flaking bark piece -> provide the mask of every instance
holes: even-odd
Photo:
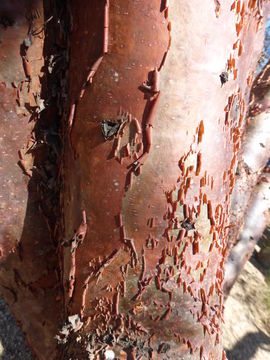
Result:
[[[102,120],[101,125],[102,133],[105,140],[107,140],[118,133],[120,129],[121,123],[119,122],[114,122],[110,120]]]
[[[82,323],[78,314],[74,314],[76,315],[69,316],[68,319],[68,320],[71,325],[73,331],[76,332],[82,327],[83,323]]]

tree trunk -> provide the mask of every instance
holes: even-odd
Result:
[[[260,239],[269,221],[270,198],[269,193],[269,186],[270,178],[269,174],[266,174],[261,182],[260,181],[253,192],[252,198],[245,216],[245,222],[243,228],[236,244],[231,250],[227,260],[225,268],[224,290],[226,297],[229,293],[229,292],[252,254],[256,245]]]
[[[257,243],[267,225],[269,216],[267,213],[270,206],[269,191],[269,175],[264,170],[268,161],[270,152],[269,97],[269,81],[270,67],[267,65],[255,79],[251,90],[250,103],[246,127],[243,139],[242,149],[237,170],[236,180],[231,202],[231,227],[229,233],[229,242],[230,254],[226,262],[224,289],[227,296],[237,278],[245,264],[252,254]]]
[[[0,56],[0,95],[1,133],[0,150],[1,154],[0,183],[1,193],[0,226],[0,286],[1,292],[14,314],[27,340],[38,359],[50,359],[57,358],[57,342],[55,338],[61,318],[61,310],[57,248],[55,236],[58,230],[56,225],[59,220],[58,157],[57,150],[60,144],[58,131],[60,122],[56,104],[57,100],[52,94],[52,87],[60,85],[59,65],[50,74],[48,68],[50,55],[55,54],[59,32],[59,25],[57,25],[57,2],[51,8],[48,1],[11,1],[7,0],[0,3],[0,35],[1,39]],[[53,14],[55,21],[45,23]]]
[[[11,42],[17,57],[13,64],[1,65],[5,76],[3,94],[11,99],[9,107],[2,101],[1,109],[8,122],[3,122],[4,133],[11,139],[15,128],[18,133],[9,151],[10,158],[4,162],[2,181],[10,186],[8,191],[22,197],[19,204],[15,198],[10,205],[5,203],[3,217],[9,236],[2,240],[1,289],[26,334],[38,359],[58,358],[121,359],[160,359],[166,356],[171,359],[225,359],[221,341],[224,265],[227,250],[230,205],[253,73],[263,44],[267,2],[252,0],[245,1],[153,0],[114,0],[70,1],[69,5],[45,2],[18,2],[11,13],[22,18],[22,27],[8,26],[11,38],[21,36],[20,40]],[[20,70],[20,77],[27,80],[22,99],[19,84],[14,91],[10,87]],[[24,118],[9,112],[17,96],[18,111],[31,111]],[[15,166],[18,149],[23,149],[19,163],[25,175]],[[30,133],[35,134],[34,151],[26,139]],[[28,23],[22,15],[26,9],[30,13]],[[6,151],[1,141],[1,152],[4,160]],[[15,215],[18,225],[17,232],[13,231]],[[44,52],[31,55],[36,47]],[[56,353],[55,334],[60,345]],[[32,10],[39,7],[39,16]],[[34,38],[24,40],[28,33]],[[31,46],[21,47],[23,41]],[[35,122],[27,124],[31,116]],[[59,156],[58,146],[63,146]],[[9,127],[13,118],[14,128]]]
[[[126,1],[97,2],[91,9],[83,2],[73,4],[73,25],[69,87],[69,111],[65,149],[63,203],[64,224],[63,281],[65,288],[65,306],[69,319],[63,327],[62,342],[68,341],[63,353],[96,358],[109,345],[116,356],[126,353],[128,358],[147,357],[156,358],[164,352],[170,359],[209,358],[218,359],[224,357],[219,339],[223,310],[222,282],[227,243],[227,229],[237,161],[252,77],[263,42],[263,20],[259,3],[250,1],[244,4],[227,2],[171,1],[167,9],[165,2],[154,1],[150,3]],[[102,19],[109,17],[109,25]]]

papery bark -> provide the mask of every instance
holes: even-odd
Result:
[[[46,1],[26,1],[0,1],[0,34],[1,38],[0,57],[0,95],[1,133],[0,150],[1,156],[0,179],[1,196],[0,223],[0,290],[19,324],[34,355],[39,359],[50,359],[57,358],[57,342],[55,338],[61,318],[61,306],[59,294],[59,278],[58,273],[57,244],[54,240],[54,236],[57,232],[56,219],[59,215],[58,210],[59,197],[55,186],[57,174],[56,156],[50,144],[45,141],[43,136],[46,130],[51,137],[50,128],[57,128],[57,113],[54,99],[50,99],[50,109],[44,109],[44,102],[51,94],[48,88],[52,84],[48,81],[47,62],[44,56],[51,45],[53,37],[48,27],[44,28],[45,21],[52,16],[53,10]],[[54,34],[59,33],[54,28]],[[54,145],[57,149],[57,140]],[[57,83],[57,75],[54,79]]]
[[[63,328],[67,333],[62,338],[64,355],[99,357],[109,346],[117,358],[156,358],[165,352],[171,359],[206,358],[221,359],[225,357],[220,341],[220,329],[223,311],[223,281],[229,220],[230,204],[252,77],[263,43],[266,8],[261,7],[262,3],[254,1],[235,2],[167,1],[117,1],[92,2],[92,8],[85,1],[72,3],[73,31],[71,43],[70,85],[66,143],[65,147],[63,203],[64,223],[64,243],[71,246],[63,248],[63,278],[67,316],[75,316],[78,321],[74,324],[69,317]],[[229,81],[221,87],[220,76],[227,68]],[[156,68],[159,74],[159,92],[152,91],[157,88],[154,78]],[[79,240],[85,211],[87,229]],[[114,137],[106,137],[112,127]]]
[[[2,160],[2,211],[0,287],[5,297],[22,328],[37,358],[105,358],[108,347],[119,359],[158,358],[165,354],[172,359],[225,359],[221,341],[221,326],[223,315],[223,290],[224,264],[227,248],[230,205],[253,72],[262,48],[268,1],[183,1],[104,0],[59,2],[52,3],[45,1],[2,3],[5,16],[0,63],[1,69],[1,107],[3,140],[0,144]],[[62,134],[60,123],[64,104],[66,108]],[[63,151],[59,155],[60,137],[63,142]],[[55,334],[60,346],[56,350]],[[59,199],[60,176],[62,185]]]
[[[261,74],[258,75],[254,81],[251,92],[249,110],[245,132],[243,136],[243,143],[238,166],[235,187],[232,195],[231,210],[230,217],[231,221],[229,235],[229,241],[230,255],[227,260],[225,270],[226,274],[225,278],[224,289],[227,295],[244,266],[245,262],[249,259],[267,224],[268,219],[267,215],[267,211],[269,204],[267,190],[267,184],[263,182],[267,181],[268,175],[263,172],[266,165],[269,159],[270,149],[269,84],[269,65],[266,65]],[[251,225],[251,217],[256,225]],[[261,189],[263,196],[258,193]],[[260,206],[257,201],[261,202]]]
[[[236,243],[240,235],[240,233],[245,221],[245,216],[248,210],[254,189],[259,181],[265,167],[269,158],[270,148],[270,140],[269,101],[269,88],[267,85],[267,80],[269,76],[269,67],[268,64],[261,74],[258,75],[253,84],[251,94],[249,107],[250,107],[247,119],[247,124],[243,138],[243,143],[238,166],[235,187],[232,195],[231,218],[231,228],[229,234],[229,239],[231,248]]]

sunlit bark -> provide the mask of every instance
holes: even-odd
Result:
[[[229,239],[230,255],[227,261],[224,288],[226,294],[230,290],[244,266],[245,263],[250,257],[267,224],[268,219],[269,197],[269,175],[262,173],[269,159],[270,147],[269,86],[269,65],[266,65],[262,73],[258,75],[253,84],[251,93],[249,110],[246,129],[244,134],[242,150],[238,167],[236,181],[232,196],[231,211],[230,215],[231,221],[229,235]]]
[[[123,1],[97,2],[94,13],[84,2],[73,4],[73,34],[71,40],[71,51],[68,135],[65,148],[63,205],[65,244],[63,251],[63,282],[65,286],[65,306],[70,317],[63,327],[62,343],[67,341],[64,353],[96,358],[103,354],[107,345],[119,357],[134,359],[138,356],[156,358],[164,352],[172,359],[203,358],[219,359],[224,356],[220,342],[220,328],[223,311],[223,298],[222,287],[230,208],[230,197],[232,193],[253,72],[263,43],[263,21],[261,4],[254,2],[171,1],[166,9],[166,2]],[[110,23],[102,22],[104,12]],[[77,343],[78,335],[85,344]],[[156,68],[159,80],[157,84]]]
[[[223,291],[224,263],[227,249],[230,206],[253,74],[263,43],[265,20],[268,9],[262,1],[132,0],[57,1],[53,3],[39,1],[3,2],[4,19],[0,65],[3,96],[1,100],[2,132],[10,141],[0,143],[2,160],[1,177],[3,199],[0,284],[1,289],[38,359],[80,358],[157,359],[165,355],[171,359],[225,359],[221,341],[221,326],[223,315]]]

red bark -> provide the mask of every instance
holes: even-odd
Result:
[[[49,144],[43,135],[45,131],[49,134],[57,117],[56,108],[52,99],[50,110],[44,109],[43,99],[50,95],[46,88],[50,84],[44,70],[44,55],[49,40],[44,41],[45,34],[44,23],[52,10],[45,6],[45,16],[42,1],[2,1],[0,7],[0,24],[1,38],[0,61],[0,89],[1,139],[0,144],[1,162],[0,173],[1,203],[0,216],[1,220],[0,237],[0,285],[1,293],[9,305],[35,355],[40,359],[57,358],[57,342],[55,338],[61,318],[61,306],[59,292],[58,260],[56,251],[57,245],[53,239],[58,211],[57,191],[53,183],[58,172],[55,154],[52,149],[53,144]],[[47,28],[45,35],[49,35]]]
[[[27,107],[34,115],[35,125],[27,124],[29,115],[12,129],[4,122],[4,132],[10,134],[15,129],[22,144],[13,143],[9,151],[11,167],[4,161],[4,185],[11,183],[11,190],[23,198],[19,204],[13,199],[10,208],[5,204],[4,221],[11,237],[2,239],[1,289],[12,308],[38,358],[104,358],[109,348],[119,359],[162,358],[164,354],[172,359],[226,359],[219,336],[223,315],[223,283],[230,204],[249,94],[250,79],[262,47],[265,21],[261,1],[186,1],[100,0],[74,2],[68,7],[56,3],[52,9],[44,0],[46,16],[36,17],[30,10],[30,19],[35,19],[34,43],[18,51],[29,29],[23,16],[22,27],[7,29],[13,38],[22,33],[22,37],[3,53],[16,53],[16,62],[4,70],[7,85],[20,73],[27,85],[21,99],[20,91],[11,96],[8,87],[4,88],[3,95],[19,102],[18,112]],[[61,195],[59,200],[59,160],[55,140],[48,143],[50,151],[29,151],[26,138],[31,132],[36,136],[45,129],[52,135],[51,128],[55,123],[59,133],[59,119],[66,94],[66,82],[69,88],[64,117],[63,147],[61,169]],[[41,85],[42,61],[35,65],[43,45],[47,70]],[[12,120],[11,106],[2,101],[3,115]],[[57,337],[61,347],[55,352],[56,327],[61,324]],[[42,98],[52,101],[44,113]],[[34,145],[35,150],[46,140],[38,137]],[[53,271],[61,272],[62,289]],[[48,80],[50,72],[58,81],[57,86]],[[62,50],[70,43],[69,56]],[[22,1],[17,9],[29,9]],[[64,320],[61,322],[61,304],[64,308]],[[6,155],[4,146],[0,144],[3,159]],[[13,232],[15,213],[18,225]],[[70,38],[68,32],[70,18],[72,30]],[[60,253],[60,270],[57,261],[58,249]],[[39,35],[45,33],[45,46]],[[70,58],[68,75],[65,63]],[[48,53],[49,46],[54,46],[56,50]],[[9,293],[17,300],[13,304]],[[42,3],[32,2],[33,8]],[[50,18],[52,26],[45,26]],[[43,210],[38,214],[39,202]],[[9,249],[14,249],[14,254],[8,254]],[[18,161],[21,168],[13,166]],[[20,244],[15,248],[17,238]]]
[[[263,22],[259,5],[249,1],[239,7],[240,2],[235,3],[235,9],[226,0],[218,10],[211,3],[171,1],[168,9],[157,0],[150,3],[118,0],[93,4],[94,12],[83,2],[73,4],[73,32],[71,40],[70,89],[69,102],[75,105],[74,117],[70,117],[67,142],[65,148],[63,206],[65,239],[72,239],[74,231],[82,222],[82,210],[86,213],[88,228],[83,242],[72,253],[69,248],[63,249],[63,282],[65,286],[65,305],[69,315],[77,315],[84,324],[80,331],[68,321],[63,328],[66,332],[63,341],[68,341],[64,353],[97,358],[109,344],[118,358],[124,349],[130,359],[140,356],[156,358],[163,350],[171,358],[189,358],[188,349],[194,358],[223,358],[219,339],[223,308],[222,286],[231,194],[234,186],[236,165],[249,95],[248,78],[256,65],[263,38],[263,28],[256,32]],[[92,78],[92,83],[87,85],[88,72],[97,59],[102,59]],[[229,79],[221,88],[220,75],[227,63]],[[109,5],[109,27],[104,26],[104,14]],[[157,67],[159,74],[159,93],[153,76]],[[78,334],[86,341],[85,348],[76,342]]]

